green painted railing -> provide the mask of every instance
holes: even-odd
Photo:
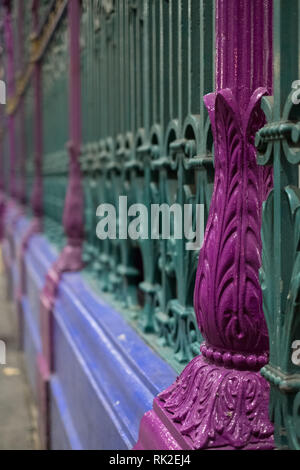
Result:
[[[119,196],[127,196],[128,204],[143,203],[149,209],[151,204],[178,203],[182,208],[186,203],[204,204],[205,221],[208,214],[214,177],[213,148],[210,124],[202,97],[214,89],[214,36],[215,6],[212,0],[82,0],[81,37],[82,127],[83,144],[80,158],[85,198],[85,219],[84,274],[89,283],[117,308],[150,344],[179,371],[198,352],[202,339],[197,328],[193,306],[193,292],[198,252],[185,250],[185,240],[142,240],[99,240],[96,235],[96,209],[100,203],[112,203],[117,209]],[[275,423],[276,447],[300,449],[300,366],[295,363],[295,345],[300,339],[300,208],[300,194],[298,176],[300,157],[300,104],[293,103],[300,95],[291,85],[300,78],[299,1],[274,0],[273,52],[274,56],[274,96],[265,98],[262,104],[268,124],[257,134],[258,162],[263,165],[272,165],[274,170],[274,188],[264,206],[262,233],[263,245],[263,265],[261,269],[261,282],[270,340],[270,362],[261,372],[271,384],[270,414]],[[63,214],[69,169],[66,145],[69,137],[68,94],[69,43],[66,14],[55,16],[64,2],[40,0],[40,29],[50,19],[51,41],[42,55],[43,178],[44,232],[58,248],[64,246]],[[18,158],[23,150],[26,159],[25,176],[27,205],[30,206],[34,176],[34,105],[33,80],[31,75],[21,97],[24,101],[25,133],[24,149],[17,147]],[[32,11],[24,2],[24,68],[30,64],[34,47]],[[9,194],[10,160],[8,133],[1,129],[1,147],[4,190]],[[15,52],[16,86],[20,75],[18,59],[21,53],[18,22],[18,2],[14,2],[13,16]],[[16,134],[18,138],[23,132],[16,116]],[[17,165],[16,176],[19,181],[23,173]],[[1,67],[6,68],[4,57],[0,54]]]
[[[214,1],[182,0],[169,2],[165,0],[124,1],[106,2],[84,0],[82,6],[81,41],[83,142],[81,164],[84,180],[86,238],[84,254],[87,275],[97,288],[101,289],[116,306],[152,345],[179,370],[198,352],[201,340],[196,323],[193,307],[193,292],[198,252],[185,250],[186,240],[98,240],[95,231],[97,223],[96,208],[100,203],[111,203],[118,209],[119,196],[127,196],[128,204],[143,203],[150,210],[150,203],[178,203],[182,207],[188,203],[205,205],[205,218],[208,214],[214,176],[212,139],[209,121],[203,103],[203,95],[213,89],[214,33]]]
[[[2,161],[3,175],[3,184],[4,190],[6,194],[9,194],[10,169],[9,148],[8,133],[4,131],[1,144],[2,149],[1,147],[3,157]]]
[[[26,172],[25,177],[25,190],[28,213],[31,214],[31,202],[30,204],[31,195],[34,179],[34,147],[33,143],[34,135],[34,106],[33,93],[32,86],[29,86],[26,91],[24,98],[24,122],[25,130],[24,128],[25,138],[25,148],[21,150],[23,150],[25,154],[25,168]]]
[[[69,126],[68,119],[68,41],[67,18],[65,15],[59,25],[43,59],[42,66],[42,92],[43,102],[42,106],[43,122],[43,187],[44,229],[46,234],[53,243],[60,248],[64,243],[64,231],[62,221],[63,211],[67,185],[68,165],[68,159],[66,147]]]
[[[263,244],[263,264],[261,272],[261,279],[264,301],[264,311],[268,325],[270,344],[270,363],[262,369],[262,373],[271,384],[270,415],[275,424],[275,441],[278,448],[300,449],[300,267],[300,192],[298,180],[298,166],[300,162],[300,105],[295,101],[300,95],[292,86],[293,82],[299,78],[300,66],[299,54],[300,48],[298,38],[299,32],[300,2],[293,2],[293,8],[288,8],[285,0],[275,0],[274,5],[274,97],[265,98],[262,105],[269,123],[257,134],[256,142],[259,153],[259,164],[272,164],[274,171],[274,188],[264,206],[262,234]],[[299,352],[295,351],[298,343]]]

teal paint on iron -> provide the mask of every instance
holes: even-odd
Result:
[[[113,203],[117,208],[119,195],[128,196],[128,205],[138,202],[145,204],[149,210],[152,203],[204,204],[207,219],[214,177],[212,136],[207,112],[203,104],[203,96],[214,87],[214,2],[210,0],[129,0],[83,0],[81,15],[82,146],[80,158],[85,202],[85,238],[83,255],[86,277],[115,305],[150,344],[179,371],[193,357],[198,354],[202,339],[196,325],[192,297],[198,253],[185,251],[185,240],[98,240],[96,236],[96,208],[101,203]],[[66,14],[58,24],[42,59],[43,167],[43,231],[58,250],[64,246],[65,240],[62,218],[69,172],[68,155],[65,147],[69,134],[68,97],[68,55],[67,18]],[[24,95],[26,119],[26,194],[29,202],[34,178],[33,111],[32,83]],[[30,58],[31,10],[25,7],[25,64]],[[47,2],[40,1],[40,27],[44,24],[49,12]]]
[[[213,183],[213,151],[210,124],[202,99],[203,95],[213,88],[214,66],[214,3],[210,1],[181,0],[170,2],[163,0],[123,1],[119,0],[107,2],[84,0],[82,4],[81,31],[81,46],[83,137],[81,161],[85,199],[85,233],[84,256],[86,277],[121,311],[147,341],[179,370],[198,353],[201,339],[195,320],[192,297],[198,253],[185,251],[185,240],[97,240],[95,231],[98,220],[95,214],[97,206],[102,203],[113,203],[117,209],[119,196],[127,196],[128,204],[143,203],[150,210],[151,203],[177,202],[182,206],[187,203],[204,203],[207,218]]]
[[[68,160],[67,151],[65,147],[68,139],[68,131],[69,127],[68,120],[68,56],[67,16],[66,15],[60,23],[42,63],[42,89],[43,135],[43,184],[44,230],[50,241],[60,248],[64,245],[64,231],[62,222],[62,218],[66,192],[68,169]]]
[[[24,98],[24,102],[25,112],[24,110],[25,118],[24,124],[25,128],[25,147],[23,150],[25,153],[25,183],[26,203],[27,214],[30,215],[32,214],[31,204],[30,204],[34,179],[34,138],[33,134],[34,112],[33,106],[34,102],[33,97],[33,90],[31,84],[27,89]]]
[[[300,162],[299,137],[300,106],[292,103],[291,85],[298,77],[300,68],[298,43],[300,6],[298,2],[294,2],[294,8],[286,8],[286,2],[279,0],[274,3],[274,29],[273,33],[274,49],[274,97],[265,98],[262,105],[269,123],[256,135],[256,144],[259,152],[258,160],[262,165],[272,164],[274,172],[274,188],[264,206],[262,231],[263,249],[263,261],[260,276],[263,291],[264,311],[269,331],[270,349],[269,363],[261,370],[262,374],[271,383],[270,404],[270,416],[275,425],[275,441],[278,448],[300,449],[300,429],[299,425],[300,413],[300,368],[292,363],[292,342],[300,338],[300,259],[299,255],[300,231],[300,191],[298,185],[298,166]]]

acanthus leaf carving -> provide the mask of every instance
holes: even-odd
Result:
[[[201,356],[197,356],[189,364],[178,378],[175,383],[159,395],[156,399],[158,406],[163,408],[183,436],[187,437],[189,446],[195,449],[230,446],[234,448],[242,448],[252,443],[265,441],[264,449],[269,444],[272,449],[272,438],[273,428],[268,419],[268,408],[269,386],[258,372],[248,371],[240,371],[211,365]]]
[[[215,143],[215,166],[216,172],[213,198],[204,241],[200,254],[194,297],[195,308],[200,329],[208,343],[216,347],[247,353],[254,350],[261,353],[267,350],[268,346],[267,330],[262,309],[262,298],[258,272],[261,264],[261,246],[260,231],[262,202],[269,189],[264,187],[267,179],[271,185],[272,178],[265,176],[270,170],[258,167],[255,156],[254,141],[255,132],[264,122],[264,117],[259,105],[261,97],[268,92],[260,87],[251,97],[248,108],[243,116],[230,89],[222,90],[205,98],[212,124]]]

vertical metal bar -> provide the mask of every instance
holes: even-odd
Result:
[[[169,13],[168,17],[169,31],[169,46],[168,51],[169,59],[168,57],[169,67],[169,71],[168,75],[169,79],[169,120],[170,120],[175,116],[174,112],[173,95],[173,85],[174,87],[173,80],[173,35],[173,2],[169,2]]]
[[[119,67],[120,72],[119,77],[119,85],[120,93],[119,97],[120,101],[120,133],[124,135],[125,131],[125,105],[124,101],[125,93],[125,88],[124,77],[125,73],[124,58],[125,60],[124,53],[124,2],[121,0],[119,0],[119,58],[120,62]]]
[[[189,51],[191,46],[190,39],[190,23],[191,19],[188,15],[190,4],[190,0],[179,0],[179,11],[178,15],[179,27],[178,39],[179,39],[179,71],[179,94],[179,106],[180,104],[179,119],[182,126],[184,120],[188,113],[189,107],[191,107],[191,96],[189,96],[191,92],[191,78],[189,73],[190,55]]]
[[[31,200],[32,209],[38,228],[41,229],[41,220],[43,213],[43,199],[42,194],[43,190],[42,171],[43,145],[43,138],[42,93],[41,70],[41,63],[36,61],[34,72],[34,176],[34,182]],[[35,0],[33,7],[33,26],[35,35],[37,34],[39,23],[39,0]],[[36,36],[32,39],[35,40]]]
[[[134,135],[136,128],[136,54],[135,31],[135,14],[133,10],[129,8],[129,39],[130,61],[130,94],[131,98],[130,107],[131,107],[130,112],[131,118],[130,125],[131,131]]]
[[[82,269],[82,246],[84,235],[83,212],[83,198],[79,160],[81,144],[81,93],[80,70],[80,0],[72,0],[68,5],[69,39],[70,54],[69,71],[69,86],[70,90],[69,101],[69,130],[70,140],[68,144],[70,164],[69,178],[64,210],[63,221],[65,232],[67,236],[67,245],[61,255],[61,265],[63,270],[75,271]]]
[[[144,0],[143,11],[144,22],[143,39],[143,52],[144,56],[143,65],[143,84],[144,82],[143,91],[144,110],[143,117],[144,126],[146,133],[147,137],[149,136],[150,126],[150,49],[150,36],[149,17],[150,13],[149,8],[149,0]]]
[[[260,254],[261,244],[260,240],[261,210],[264,193],[269,187],[264,178],[264,171],[256,165],[253,142],[256,130],[264,123],[259,101],[263,94],[271,91],[272,75],[269,59],[272,49],[269,34],[272,29],[272,22],[267,12],[272,8],[272,1],[216,0],[216,92],[206,96],[205,100],[214,132],[215,144],[215,184],[205,238],[199,257],[194,297],[194,302],[199,328],[205,340],[201,347],[202,354],[194,358],[183,371],[176,382],[155,398],[152,412],[147,413],[141,422],[140,439],[135,449],[153,449],[153,441],[156,449],[253,448],[269,449],[273,447],[273,429],[268,417],[268,385],[260,374],[260,368],[267,362],[268,342],[264,320],[258,274],[261,263]],[[186,115],[188,99],[185,87],[188,82],[187,73],[187,2],[178,1],[178,55],[178,82],[179,120],[181,125]],[[183,164],[178,162],[178,196],[183,197],[184,171]],[[223,391],[232,386],[233,380],[235,385],[229,406]],[[258,25],[246,27],[250,16],[249,8]],[[254,418],[260,422],[263,432],[258,434]],[[178,300],[184,299],[181,285],[177,293]],[[236,432],[236,424],[243,423],[243,432]],[[249,413],[248,400],[254,405]],[[178,160],[184,157],[178,152]],[[258,41],[258,37],[264,39],[263,43]],[[167,427],[168,436],[164,431]]]
[[[265,99],[264,106],[268,120],[268,125],[257,134],[257,147],[261,154],[259,160],[264,165],[272,163],[274,171],[274,189],[267,199],[263,214],[263,255],[262,282],[264,286],[264,311],[268,326],[270,341],[270,353],[269,362],[260,372],[270,383],[271,388],[270,399],[270,415],[275,425],[274,437],[277,448],[300,449],[299,433],[296,424],[299,420],[299,407],[297,403],[300,388],[297,378],[299,368],[292,358],[294,341],[299,339],[300,327],[297,319],[299,312],[299,219],[300,196],[296,187],[298,180],[298,165],[300,161],[299,144],[299,124],[300,118],[298,105],[293,102],[293,82],[299,78],[299,34],[300,2],[294,2],[294,9],[287,9],[285,0],[274,1],[273,27],[274,65],[274,99]],[[269,140],[269,129],[272,129],[272,140]]]
[[[14,46],[12,24],[12,0],[4,0],[5,11],[4,24],[5,40],[7,55],[7,92],[8,100],[13,98],[15,91],[15,81],[14,58]],[[8,130],[9,136],[10,158],[10,196],[15,199],[16,193],[16,152],[15,129],[15,117],[12,112],[8,117]]]

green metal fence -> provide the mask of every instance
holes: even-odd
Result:
[[[186,203],[204,204],[205,221],[208,214],[214,176],[212,135],[208,116],[203,103],[203,95],[214,89],[214,0],[143,0],[139,1],[109,0],[82,0],[81,24],[82,140],[81,164],[85,201],[85,241],[84,252],[85,274],[89,282],[120,310],[148,342],[179,371],[193,357],[198,354],[201,338],[196,323],[193,307],[193,292],[198,252],[185,250],[186,240],[178,240],[173,237],[168,240],[99,240],[96,235],[97,218],[96,209],[100,203],[110,203],[118,207],[119,196],[127,196],[129,205],[142,202],[149,210],[151,204],[177,203],[183,208]],[[62,220],[68,177],[68,158],[66,146],[69,134],[68,95],[69,40],[65,10],[42,58],[43,184],[43,229],[50,241],[59,249],[65,242]],[[28,207],[32,193],[34,174],[34,84],[32,76],[23,92],[24,114],[25,191]],[[24,5],[24,70],[31,60],[34,48],[34,23],[31,10]],[[55,18],[55,6],[63,3],[41,1],[38,32],[51,17]],[[9,180],[9,152],[6,132],[2,145],[6,187]],[[13,19],[15,40],[18,36],[18,9],[14,1]],[[17,179],[23,176],[17,166]],[[21,122],[15,134],[21,133]],[[17,148],[18,158],[22,151]]]
[[[44,228],[45,232],[52,242],[60,248],[64,243],[64,232],[62,218],[67,185],[68,163],[68,158],[66,146],[68,139],[69,122],[68,121],[68,65],[69,61],[68,52],[68,40],[67,17],[65,15],[58,26],[54,36],[47,50],[42,63],[42,98],[43,102],[42,106],[43,124],[43,188]]]
[[[300,194],[298,179],[298,166],[300,162],[300,104],[293,102],[300,94],[292,87],[295,80],[299,79],[300,66],[299,53],[299,32],[300,2],[293,2],[293,8],[288,8],[285,1],[279,0],[274,3],[274,29],[273,33],[274,45],[274,97],[266,98],[262,105],[269,123],[257,134],[256,141],[259,152],[259,164],[272,164],[274,169],[274,188],[265,204],[263,216],[262,236],[263,240],[263,264],[261,272],[261,281],[264,299],[264,312],[268,325],[270,344],[270,355],[269,364],[262,369],[262,373],[271,384],[270,407],[271,418],[275,423],[275,441],[278,448],[300,449],[300,347],[298,356],[299,360],[298,365],[293,358],[293,349],[300,346]]]
[[[25,128],[24,132],[25,134],[25,148],[21,150],[25,153],[25,190],[28,213],[31,214],[31,206],[30,202],[32,189],[34,180],[34,147],[33,143],[34,135],[34,103],[32,86],[30,85],[27,89],[23,99],[24,99],[24,118],[25,116],[24,124]]]
[[[97,224],[96,207],[102,203],[110,203],[118,207],[119,196],[127,196],[128,204],[143,203],[150,210],[150,204],[177,203],[182,207],[187,203],[204,204],[207,217],[212,190],[214,170],[211,131],[202,96],[214,88],[214,1],[182,0],[169,2],[165,0],[125,1],[105,2],[86,0],[82,3],[81,45],[82,49],[82,70],[83,142],[81,165],[84,178],[86,238],[84,258],[88,275],[97,287],[108,294],[109,298],[144,336],[155,347],[179,370],[199,351],[200,338],[193,309],[193,292],[198,252],[185,250],[186,240],[110,240],[98,241],[95,230]]]
[[[88,282],[121,312],[151,346],[180,371],[191,358],[199,353],[201,338],[196,323],[193,307],[193,292],[198,252],[185,250],[185,239],[99,240],[96,235],[97,222],[96,209],[100,203],[109,203],[118,208],[119,196],[127,196],[128,205],[141,202],[150,210],[151,203],[162,204],[204,204],[205,221],[208,213],[214,178],[213,147],[210,124],[202,97],[214,89],[214,34],[215,8],[213,0],[83,0],[81,20],[81,61],[83,145],[80,158],[85,198],[85,219],[84,274]],[[300,1],[294,0],[292,9],[284,0],[274,0],[274,96],[262,100],[268,124],[256,136],[259,164],[274,165],[274,188],[264,206],[262,234],[263,242],[263,265],[261,271],[261,282],[270,340],[270,363],[261,371],[271,384],[270,412],[275,424],[275,438],[277,447],[300,448],[300,367],[291,360],[296,342],[300,340],[300,257],[300,194],[298,176],[300,157],[300,104],[293,103],[296,89],[291,86],[300,76],[299,33]],[[68,157],[66,147],[69,134],[68,101],[68,46],[67,15],[62,15],[42,60],[43,138],[43,186],[44,232],[59,249],[64,243],[62,218],[68,178]],[[25,136],[24,149],[18,148],[18,155],[24,150],[26,162],[26,196],[29,207],[34,175],[34,106],[32,79],[24,91]],[[24,65],[30,62],[32,42],[32,11],[24,7]],[[8,194],[10,171],[8,133],[2,132],[1,142],[4,188]],[[40,10],[40,28],[53,12],[54,3],[42,0]],[[16,1],[13,12],[14,36],[18,37]],[[16,135],[22,134],[21,124],[17,122]],[[23,176],[17,166],[17,178]]]

